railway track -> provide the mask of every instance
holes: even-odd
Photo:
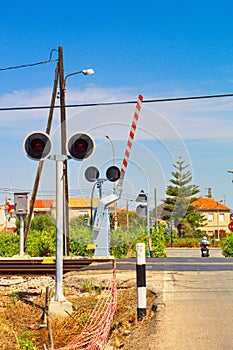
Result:
[[[31,276],[45,275],[50,276],[55,276],[56,272],[56,258],[27,258],[21,257],[17,258],[0,258],[0,276],[4,276],[4,277],[17,275],[24,276],[30,275]],[[63,258],[63,274],[71,271],[75,271],[83,269],[91,264],[96,261],[101,262],[111,261],[112,259],[73,258]]]

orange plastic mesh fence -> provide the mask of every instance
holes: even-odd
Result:
[[[103,290],[99,299],[90,317],[81,333],[65,346],[55,350],[79,350],[83,349],[88,350],[102,350],[106,347],[110,330],[111,325],[116,306],[117,289],[116,288],[116,268],[114,263],[112,278],[109,281],[107,285]]]

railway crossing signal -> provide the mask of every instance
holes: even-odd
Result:
[[[23,147],[26,154],[30,159],[38,161],[44,160],[50,156],[52,151],[53,147],[52,141],[50,137],[47,133],[41,131],[37,131],[31,133],[27,135],[24,141]],[[72,159],[81,161],[91,156],[93,152],[95,147],[95,143],[92,137],[86,133],[74,133],[69,139],[67,143],[67,151]]]
[[[120,169],[116,166],[111,166],[107,169],[106,173],[106,177],[110,182],[114,182],[118,180],[120,177]]]
[[[90,135],[83,133],[77,133],[72,135],[68,141],[66,150],[69,154],[59,154],[50,156],[52,151],[52,142],[49,135],[43,132],[33,132],[27,136],[24,141],[24,149],[27,156],[33,160],[39,161],[48,158],[56,162],[56,281],[55,300],[56,302],[65,301],[66,299],[63,293],[62,287],[63,269],[63,241],[64,219],[64,167],[65,161],[70,158],[77,160],[82,160],[91,156],[94,150],[95,143]]]
[[[76,133],[71,136],[67,143],[67,150],[72,158],[80,161],[87,158],[91,156],[93,152],[95,147],[95,143],[93,139],[89,134],[85,133]]]
[[[91,166],[87,168],[85,172],[85,178],[90,182],[95,182],[99,177],[99,171],[96,167],[92,166]]]
[[[52,145],[52,141],[49,135],[43,132],[39,131],[35,132],[33,132],[28,135],[27,136],[24,141],[23,147],[26,154],[30,159],[38,161],[43,160],[49,157],[52,151],[53,146]]]
[[[136,212],[138,216],[143,217],[147,217],[147,205],[140,204],[142,205],[138,205],[136,209]]]
[[[143,204],[138,205],[136,209],[136,213],[141,217],[147,217],[148,207],[147,198],[147,194],[142,190],[141,190],[136,199],[136,202],[140,202]]]

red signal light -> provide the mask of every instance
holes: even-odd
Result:
[[[34,139],[31,142],[31,146],[33,150],[37,153],[43,153],[43,152],[45,148],[45,143],[42,139],[38,138]]]
[[[45,159],[49,157],[52,151],[52,142],[49,135],[43,132],[33,132],[27,136],[24,141],[24,149],[27,156],[33,160],[37,160],[39,161]]]
[[[94,150],[95,144],[95,143],[92,137],[86,133],[76,133],[78,134],[73,134],[68,141],[67,145],[67,149],[71,157],[76,160],[80,160],[80,161],[87,158],[91,156]]]
[[[78,139],[74,142],[74,146],[73,146],[75,150],[79,153],[85,153],[87,151],[88,147],[88,142],[84,139],[80,138]]]

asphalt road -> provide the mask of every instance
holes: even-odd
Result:
[[[149,350],[200,350],[204,349],[219,350],[233,350],[233,336],[232,332],[233,310],[233,259],[226,259],[221,256],[221,251],[212,252],[211,256],[204,264],[199,256],[196,257],[197,251],[188,252],[188,250],[168,251],[168,260],[173,260],[170,265],[173,269],[166,270],[166,268],[160,271],[151,269],[147,270],[147,286],[155,291],[158,297],[158,314],[156,323],[151,330]],[[184,268],[186,264],[189,268]]]
[[[220,249],[212,249],[210,257],[206,258],[202,258],[200,255],[200,249],[167,249],[167,258],[146,258],[146,270],[149,271],[233,271],[233,258],[225,258],[222,254]],[[117,266],[117,270],[136,270],[136,258],[128,258],[126,259],[116,259]],[[112,265],[111,261],[102,262],[100,263],[92,264],[86,269],[112,269]]]
[[[233,334],[232,330],[233,318],[233,258],[226,258],[222,256],[220,249],[211,249],[211,256],[208,258],[200,258],[200,249],[167,249],[167,257],[161,259],[151,258],[147,258],[146,265],[146,281],[147,289],[153,290],[157,296],[157,313],[156,322],[151,325],[150,330],[150,335],[144,339],[145,349],[150,350],[200,350],[204,349],[215,350],[233,350]],[[135,275],[136,263],[136,259],[131,259],[117,260],[117,269],[120,274],[120,270],[128,271],[130,278]],[[101,268],[111,268],[111,264],[107,263],[103,263]],[[99,268],[98,264],[93,266],[89,266],[88,269]]]

